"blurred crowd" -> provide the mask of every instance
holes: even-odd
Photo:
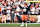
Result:
[[[16,12],[20,14],[20,15],[24,14],[22,13],[24,8],[26,8],[29,15],[30,14],[40,14],[40,2],[35,3],[37,2],[33,2],[29,3],[31,2],[27,2],[24,0],[8,0],[4,1],[5,0],[1,1],[0,2],[0,14],[3,15],[10,15],[11,12],[14,13],[12,12],[16,13]]]
[[[40,2],[27,2],[24,0],[0,0],[0,15],[5,15],[3,16],[7,15],[10,15],[13,23],[14,16],[15,18],[17,15],[17,17],[20,21],[22,19],[19,19],[20,17],[18,16],[22,15],[23,15],[23,10],[24,8],[27,9],[28,15],[33,14],[40,14]],[[25,10],[24,9],[24,11],[25,11]],[[9,17],[10,16],[8,16],[8,17]]]
[[[26,0],[29,1],[40,1],[40,0]]]

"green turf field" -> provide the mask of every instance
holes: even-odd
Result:
[[[22,24],[0,24],[0,27],[21,27],[20,25]],[[40,27],[40,24],[28,24],[28,26],[27,27]],[[22,27],[26,27],[25,25]]]

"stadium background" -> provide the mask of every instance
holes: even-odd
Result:
[[[17,18],[14,18],[14,24],[13,23],[10,23],[10,21],[9,21],[6,23],[6,19],[5,19],[4,20],[2,19],[4,15],[0,13],[0,27],[21,27],[20,25],[21,25],[21,23],[19,24],[19,22],[18,22]],[[37,22],[37,16],[39,16],[39,15],[28,15],[29,18],[28,19],[30,19],[30,20],[28,20],[28,23],[32,23],[32,24],[28,24],[28,27],[40,27],[40,24],[38,24],[36,23]],[[6,18],[9,16],[10,17],[10,15],[5,15]],[[1,7],[0,7],[0,12],[1,12]],[[0,3],[2,0],[0,0]],[[10,0],[7,0],[7,1],[10,1]],[[22,18],[22,15],[20,16]],[[27,6],[27,5],[24,5]],[[6,2],[6,0],[5,1]],[[40,12],[38,14],[40,13]],[[10,19],[11,20],[11,18]],[[16,24],[16,23],[18,23]],[[33,23],[35,23],[33,24]],[[3,0],[4,1],[4,0]],[[13,0],[14,1],[14,0]],[[40,4],[40,3],[39,3]],[[3,4],[4,5],[4,4]],[[0,5],[1,6],[1,5]],[[3,23],[4,23],[4,24]],[[25,26],[24,26],[25,27]]]
[[[32,20],[35,24],[37,21],[37,16],[40,16],[38,15],[29,15],[30,19],[30,21],[27,21],[30,23]],[[0,23],[2,23],[2,22],[3,18],[2,20],[3,15],[0,15]],[[18,22],[17,18],[14,18],[14,23],[18,23]],[[4,20],[4,23],[6,23],[6,20]],[[7,17],[8,17],[8,15],[4,16]],[[22,17],[22,16],[23,15],[19,16]],[[10,23],[10,22],[9,21],[9,23]]]

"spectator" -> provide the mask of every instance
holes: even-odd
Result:
[[[31,14],[35,14],[35,8],[32,4],[31,9]]]
[[[37,23],[40,23],[40,15],[38,16],[37,17]]]
[[[10,16],[11,16],[12,24],[14,21],[14,11],[11,11]]]
[[[16,12],[15,15],[16,18],[17,16],[18,22],[21,22],[21,20],[20,16],[18,12]]]
[[[0,8],[0,16],[1,14],[1,6]]]
[[[8,15],[6,18],[6,23],[11,22],[11,17]]]
[[[34,18],[31,18],[31,23],[34,23]]]

